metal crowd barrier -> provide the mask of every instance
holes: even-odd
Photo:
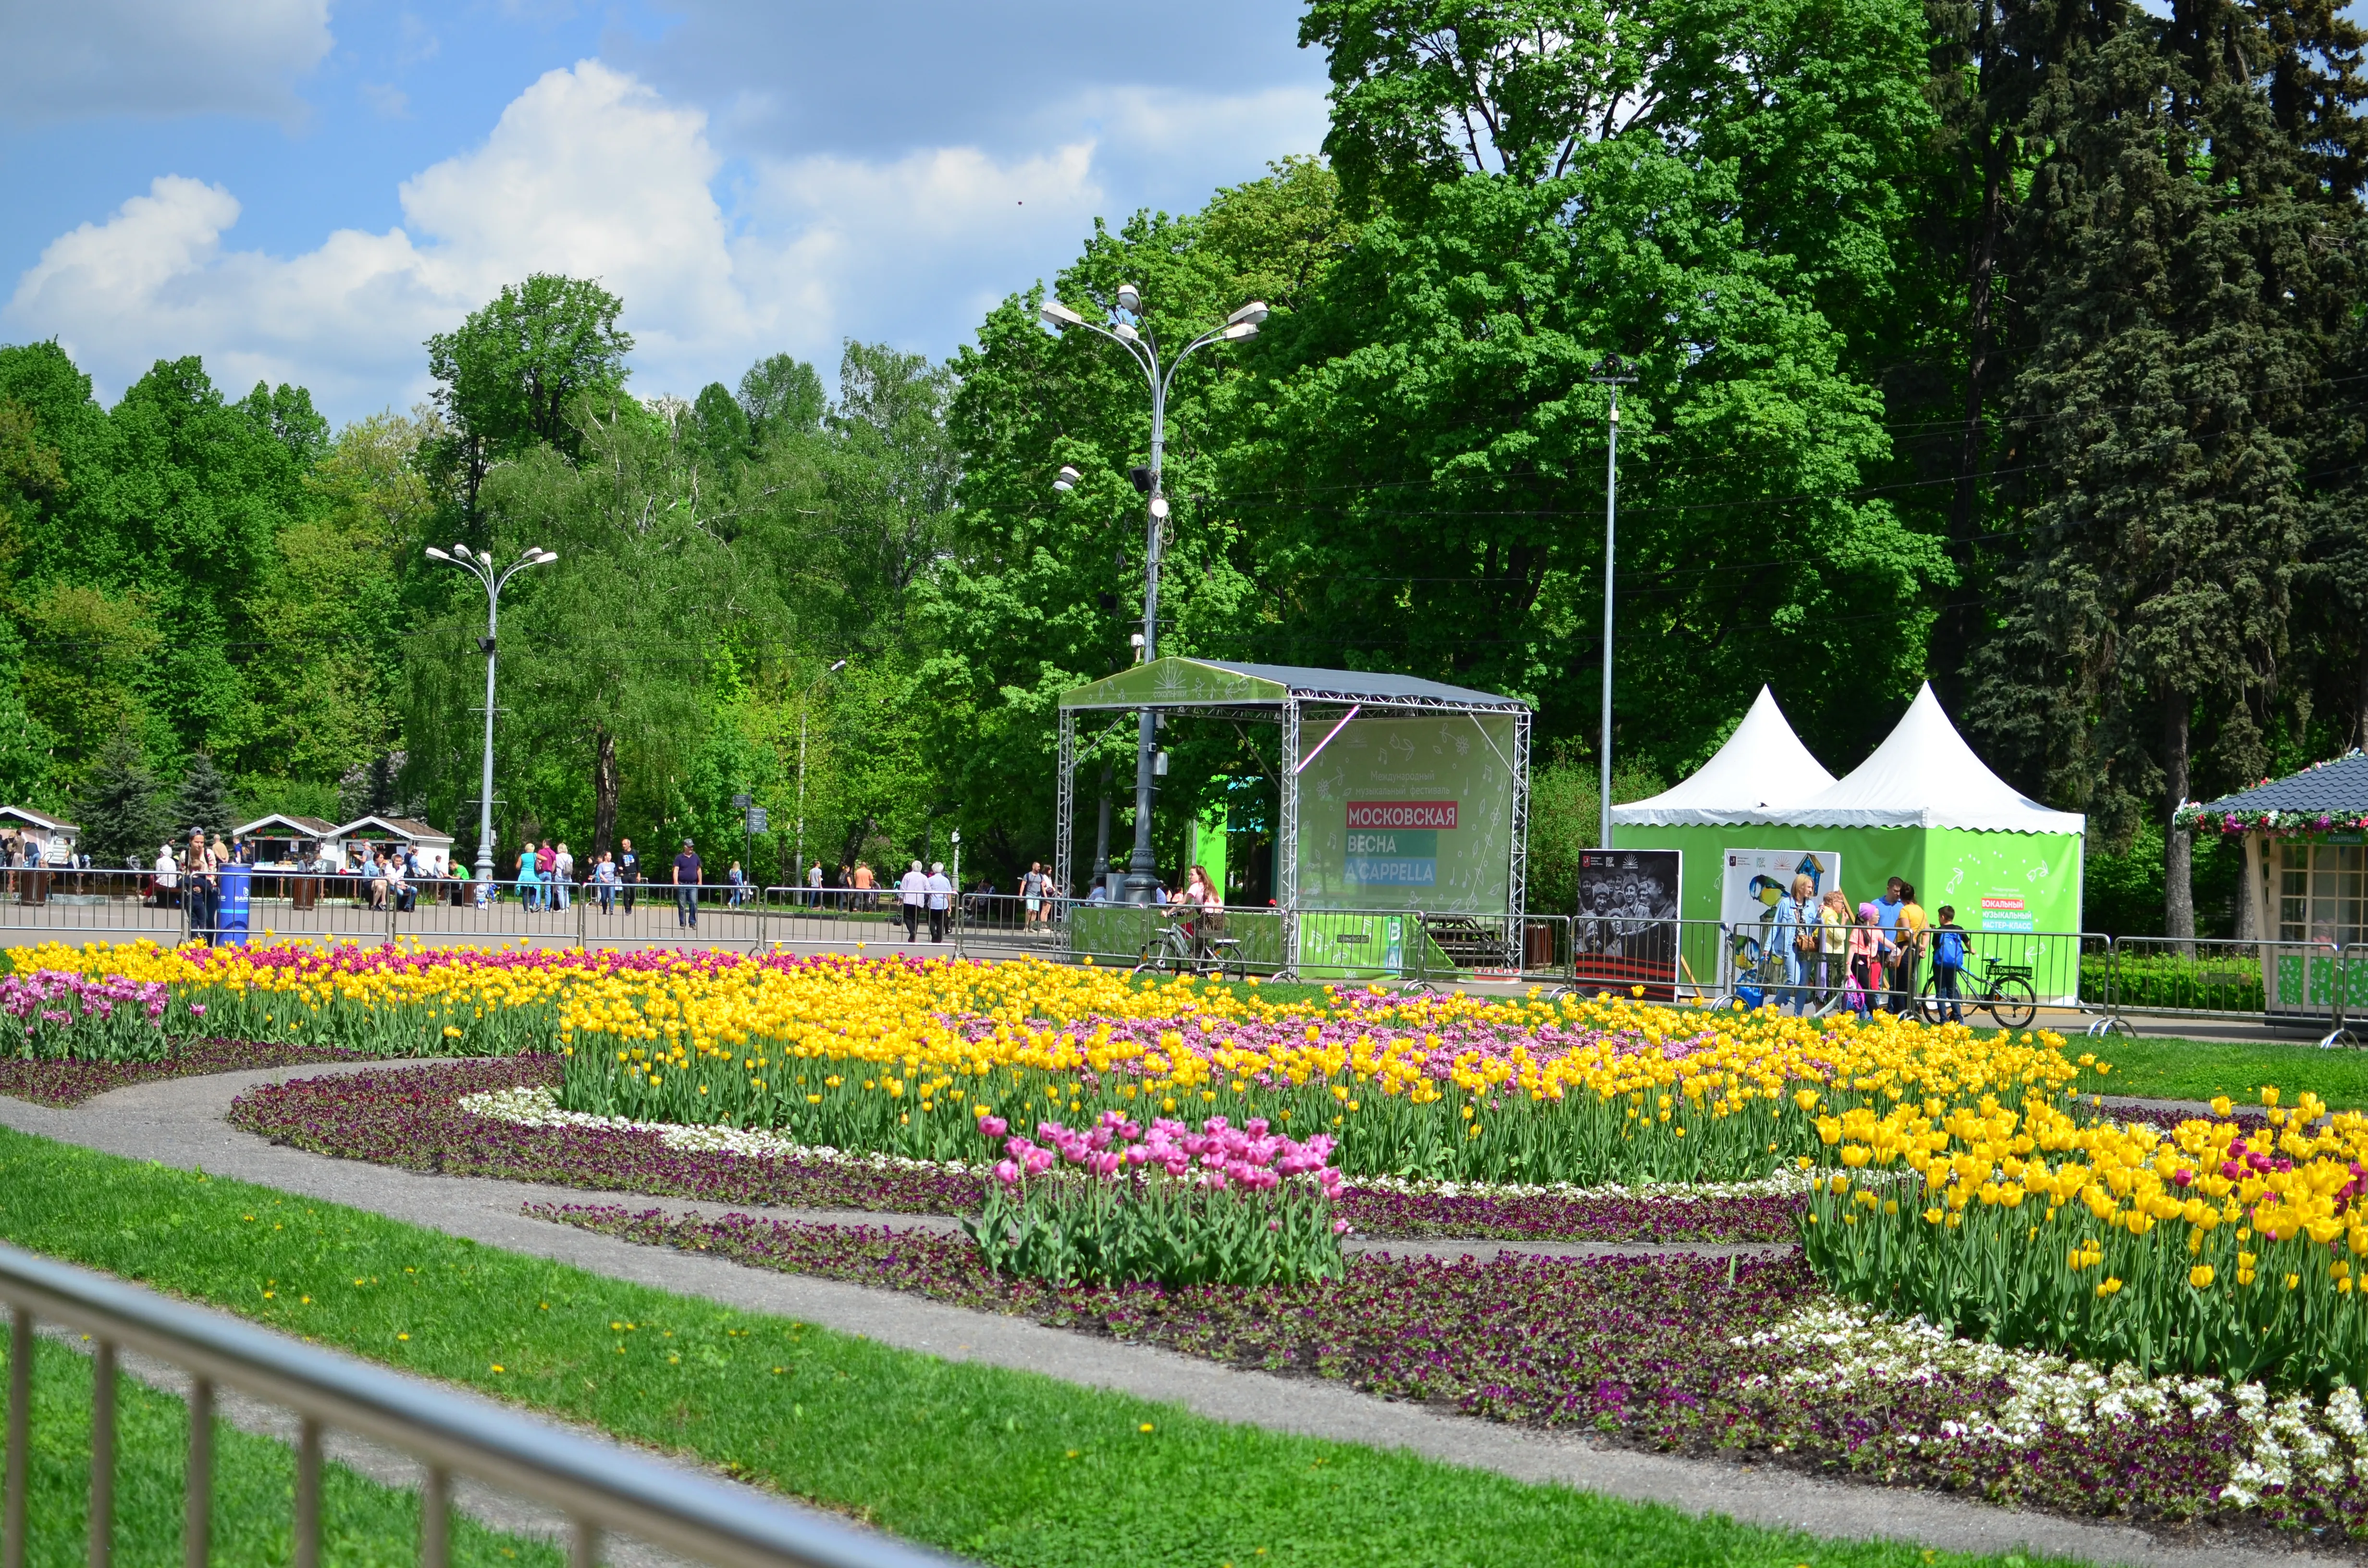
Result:
[[[2319,1031],[2321,1044],[2358,1043],[2354,1022],[2368,1013],[2368,943],[2324,941],[2250,941],[2214,938],[2120,937],[2113,939],[2108,968],[2113,1017],[2123,1021],[2130,1015],[2269,1022]]]
[[[320,1557],[322,1435],[332,1426],[399,1449],[426,1467],[419,1558],[425,1568],[444,1568],[450,1560],[451,1483],[461,1474],[557,1508],[568,1521],[570,1568],[591,1568],[605,1533],[629,1537],[703,1562],[749,1568],[942,1568],[949,1560],[735,1489],[657,1457],[605,1447],[473,1395],[435,1387],[228,1317],[175,1302],[144,1289],[0,1244],[0,1298],[12,1309],[5,1493],[0,1513],[0,1563],[18,1568],[28,1560],[34,1333],[37,1319],[89,1336],[95,1355],[87,1562],[105,1568],[113,1556],[118,1356],[126,1347],[175,1366],[191,1378],[184,1510],[184,1563],[204,1568],[211,1557],[215,1392],[231,1388],[290,1410],[301,1420],[292,1517],[296,1568],[314,1568]]]

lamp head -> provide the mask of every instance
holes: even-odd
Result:
[[[452,548],[451,554],[453,558],[464,562],[472,559],[472,553],[465,544],[457,543]]]
[[[1218,335],[1220,341],[1235,342],[1246,340],[1257,335],[1259,329],[1257,322],[1246,320],[1235,323],[1224,327]]]
[[[1073,490],[1082,478],[1080,472],[1074,466],[1064,465],[1058,471],[1053,487],[1055,491],[1065,493]]]
[[[1119,308],[1130,314],[1139,313],[1141,307],[1141,298],[1139,290],[1134,284],[1128,282],[1121,285],[1117,291],[1116,301]]]
[[[1056,327],[1083,324],[1084,319],[1080,314],[1056,300],[1047,299],[1040,306],[1040,319]]]
[[[448,552],[438,547],[427,547],[425,553],[431,559],[450,562],[453,559]]]
[[[1149,505],[1149,513],[1154,519],[1165,520],[1169,515],[1170,510],[1168,502],[1164,495],[1157,495],[1151,498]]]
[[[1140,335],[1136,328],[1130,324],[1122,322],[1114,324],[1111,329],[1113,335],[1129,344],[1140,342]]]
[[[1252,301],[1231,313],[1227,319],[1228,326],[1244,323],[1257,324],[1262,323],[1269,313],[1269,306],[1263,301]]]
[[[827,673],[835,674],[847,666],[848,660],[845,658],[841,658],[830,665]]]

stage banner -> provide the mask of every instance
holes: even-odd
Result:
[[[1775,920],[1777,905],[1787,894],[1795,875],[1809,876],[1813,886],[1812,901],[1821,901],[1826,891],[1840,884],[1842,857],[1837,852],[1804,849],[1782,850],[1730,849],[1724,853],[1721,916],[1727,927],[1733,976],[1748,981],[1759,973],[1763,956],[1771,956],[1769,931]]]
[[[1645,1000],[1675,1001],[1679,953],[1678,916],[1681,904],[1682,854],[1675,850],[1600,850],[1581,852],[1578,858],[1577,918],[1573,929],[1573,977],[1581,988],[1634,996],[1634,986],[1643,984]]]
[[[1299,786],[1299,898],[1306,909],[1413,909],[1443,914],[1508,914],[1510,877],[1513,718],[1495,714],[1412,719],[1353,719],[1345,724],[1317,712],[1303,720]]]

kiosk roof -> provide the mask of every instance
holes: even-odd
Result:
[[[1060,707],[1072,710],[1278,707],[1289,700],[1358,704],[1372,708],[1458,711],[1526,711],[1529,705],[1520,699],[1393,673],[1336,670],[1171,656],[1135,665],[1103,679],[1062,692]]]

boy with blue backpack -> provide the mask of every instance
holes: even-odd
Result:
[[[1938,1005],[1939,1021],[1964,1022],[1960,1002],[1959,979],[1968,957],[1967,934],[1954,923],[1954,906],[1944,905],[1940,908],[1940,923],[1933,933],[1932,957],[1934,994]]]

